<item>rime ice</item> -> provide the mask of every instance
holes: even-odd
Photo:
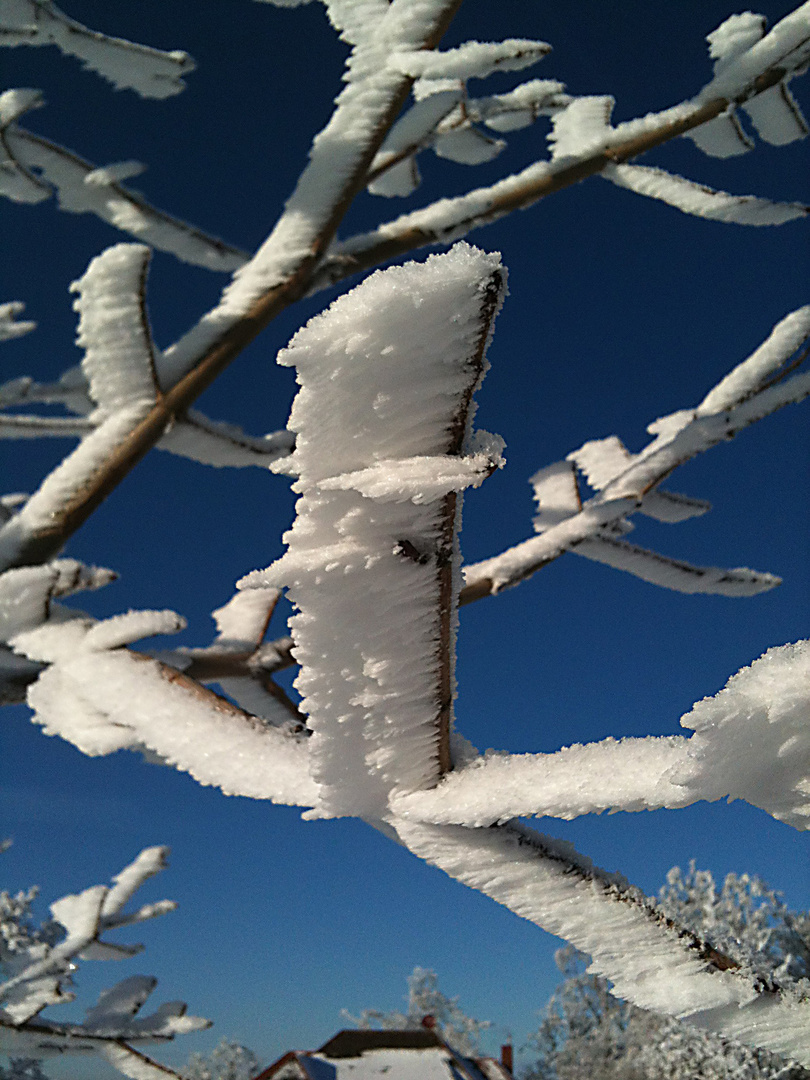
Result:
[[[296,368],[300,387],[289,422],[298,437],[293,459],[300,496],[294,528],[286,535],[288,553],[267,571],[256,573],[241,583],[286,586],[299,611],[291,625],[301,671],[297,683],[314,732],[310,750],[313,773],[323,790],[321,813],[383,817],[391,790],[414,790],[438,779],[437,720],[440,702],[440,629],[441,581],[444,563],[456,560],[454,495],[497,465],[500,447],[495,441],[469,436],[470,398],[484,371],[483,351],[503,276],[499,258],[460,243],[449,253],[375,274],[298,333],[278,361]]]

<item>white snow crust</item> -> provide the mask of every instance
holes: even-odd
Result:
[[[789,75],[803,67],[810,55],[810,4],[806,0],[772,27],[768,33],[758,41],[753,40],[755,25],[750,23],[751,46],[731,55],[727,51],[715,70],[715,76],[701,91],[698,99],[702,102],[717,98],[737,99],[750,96],[755,78],[771,68],[779,67]],[[720,50],[725,50],[727,46],[720,36]],[[727,30],[726,41],[732,36]]]
[[[317,1067],[329,1066],[329,1075],[336,1080],[388,1080],[389,1076],[397,1080],[460,1080],[461,1073],[455,1068],[452,1055],[444,1048],[430,1047],[421,1049],[370,1049],[355,1057],[330,1059],[318,1053],[305,1055],[305,1062],[314,1076],[318,1076]]]
[[[82,370],[88,382],[90,395],[99,407],[92,418],[100,420],[125,408],[153,404],[156,398],[156,389],[151,338],[145,316],[145,277],[151,252],[145,245],[119,244],[106,250],[91,261],[83,277],[71,285],[71,291],[79,295],[73,306],[80,316],[76,342],[84,351]]]
[[[730,678],[720,693],[703,699],[681,718],[681,725],[695,732],[689,739],[677,736],[613,739],[583,745],[577,744],[549,754],[509,754],[491,751],[446,776],[435,789],[397,795],[392,801],[393,810],[400,818],[428,823],[486,827],[518,816],[545,815],[567,819],[587,813],[685,807],[698,800],[742,799],[800,830],[810,828],[810,736],[806,730],[810,707],[810,640],[769,649],[762,657]]]
[[[567,845],[513,824],[473,830],[461,826],[416,824],[397,819],[393,822],[401,839],[411,851],[465,884],[484,893],[522,917],[567,940],[593,957],[589,971],[611,979],[616,994],[644,1008],[675,1016],[732,1004],[739,1007],[757,995],[752,985],[726,971],[711,971],[686,939],[652,913],[648,904],[617,875],[604,874]]]
[[[733,109],[729,109],[713,119],[686,132],[686,137],[690,138],[701,151],[709,156],[720,158],[739,156],[746,153],[753,148],[754,144],[744,131]]]
[[[414,790],[437,780],[440,574],[443,561],[458,556],[447,523],[447,495],[478,479],[483,465],[480,445],[467,436],[460,455],[446,456],[465,404],[483,373],[474,358],[486,331],[481,315],[494,275],[502,275],[499,258],[461,243],[449,253],[374,274],[298,332],[278,362],[296,367],[300,387],[289,421],[298,438],[293,459],[300,497],[294,527],[284,536],[289,551],[268,570],[252,574],[238,584],[286,586],[299,612],[290,623],[301,670],[296,683],[313,730],[310,753],[314,777],[323,787],[319,813],[384,817],[390,789]]]
[[[438,134],[434,139],[433,148],[437,156],[462,164],[475,165],[491,160],[505,148],[506,144],[503,140],[494,139],[469,124]]]
[[[729,568],[698,566],[641,548],[617,537],[604,532],[585,538],[572,547],[573,553],[629,573],[649,583],[686,594],[701,594],[748,597],[773,588],[782,582],[778,576],[745,568]]]
[[[175,381],[194,364],[198,357],[263,296],[308,262],[332,216],[378,134],[381,122],[408,82],[406,77],[388,65],[388,57],[395,52],[411,53],[422,50],[441,18],[447,0],[409,0],[407,6],[391,5],[383,16],[364,28],[361,24],[348,34],[358,41],[347,62],[346,85],[336,100],[336,107],[325,128],[313,139],[309,161],[274,228],[249,263],[236,272],[217,305],[164,354],[163,365],[170,383]]]
[[[788,88],[787,79],[743,103],[743,108],[759,135],[765,142],[778,146],[786,145],[806,136],[808,132],[808,124],[799,106]]]
[[[526,39],[507,39],[501,42],[489,43],[470,41],[456,48],[442,51],[434,50],[424,50],[392,53],[388,61],[390,67],[412,78],[465,80],[471,78],[485,78],[496,70],[505,71],[520,70],[532,65],[545,56],[552,48],[547,43]]]
[[[810,211],[807,206],[797,203],[779,203],[755,196],[739,196],[712,189],[654,167],[624,164],[607,166],[600,175],[619,186],[661,201],[686,213],[711,220],[757,226],[776,225],[807,216]]]
[[[701,798],[714,799],[727,795],[744,800],[767,811],[770,815],[799,829],[810,828],[810,734],[807,727],[810,714],[810,641],[804,641],[769,649],[759,660],[735,674],[717,695],[698,702],[681,720],[682,726],[696,731],[690,742],[690,757],[672,777]]]
[[[549,136],[553,160],[584,156],[595,152],[607,144],[611,135],[610,118],[615,101],[611,96],[586,96],[573,99],[566,108],[554,114],[552,118],[552,130]]]
[[[574,464],[566,460],[542,468],[530,478],[538,511],[533,521],[536,532],[542,532],[579,512],[582,507],[577,484]]]
[[[179,769],[188,772],[202,784],[221,787],[223,792],[296,805],[313,805],[316,791],[307,773],[306,738],[298,739],[234,709],[227,702],[193,694],[153,660],[115,647],[139,628],[154,633],[159,621],[166,630],[170,621],[164,613],[133,613],[97,624],[77,619],[61,624],[50,623],[14,637],[15,649],[30,658],[42,658],[51,664],[29,688],[27,700],[47,734],[59,735],[92,757],[120,749],[147,747]]]
[[[752,395],[768,378],[781,368],[810,335],[810,305],[806,305],[788,315],[776,325],[766,340],[744,361],[715,386],[699,405],[695,414],[699,417],[715,415],[736,405]]]
[[[767,18],[749,11],[739,14],[732,15],[706,36],[710,57],[715,60],[715,72],[719,73],[733,59],[750,48],[765,35],[767,27]]]
[[[195,63],[186,53],[179,51],[166,52],[102,34],[91,30],[67,16],[49,0],[15,0],[14,6],[0,17],[4,45],[55,45],[65,54],[79,58],[85,67],[107,79],[116,89],[127,88],[137,91],[141,97],[161,99],[177,94],[185,88],[181,77],[194,69]]]
[[[8,340],[19,337],[34,330],[37,324],[32,321],[16,321],[16,317],[24,310],[26,304],[17,301],[0,304],[0,340]]]
[[[697,799],[667,777],[671,769],[686,764],[689,740],[682,736],[612,739],[584,745],[578,744],[548,754],[512,754],[490,751],[466,767],[449,773],[435,789],[396,796],[391,807],[399,817],[429,823],[485,827],[514,817],[532,815],[572,819],[583,814],[618,810],[631,811],[682,806]]]
[[[124,187],[114,176],[116,166],[99,169],[65,148],[14,126],[5,130],[5,140],[16,161],[26,170],[36,170],[37,174],[28,184],[31,202],[46,199],[56,190],[60,210],[73,213],[92,213],[108,223],[157,249],[171,253],[183,261],[215,271],[232,272],[248,260],[246,254],[153,207],[140,196]],[[104,178],[104,183],[88,182],[88,177]],[[0,175],[0,190],[4,191],[5,182]]]

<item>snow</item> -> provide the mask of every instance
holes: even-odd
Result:
[[[26,88],[16,88],[3,91],[0,95],[0,128],[4,128],[13,123],[26,112],[44,105],[44,100],[40,90]]]
[[[367,189],[370,194],[387,198],[400,197],[405,197],[413,192],[421,182],[421,175],[413,154],[396,163],[387,167],[367,185]]]
[[[505,148],[506,144],[503,140],[493,139],[469,124],[437,135],[433,144],[434,152],[440,157],[467,165],[476,165],[491,160]]]
[[[319,1053],[304,1055],[307,1074],[317,1077],[322,1074],[317,1066],[328,1066],[328,1076],[333,1080],[463,1080],[467,1078],[456,1068],[453,1056],[445,1048],[432,1047],[428,1048],[368,1049],[355,1056],[344,1058],[329,1058]]]
[[[717,65],[714,78],[701,91],[698,100],[703,102],[718,98],[735,99],[751,96],[754,82],[758,76],[772,68],[780,68],[789,75],[802,67],[810,56],[810,4],[806,0],[781,20],[761,39],[752,43],[748,49],[723,57],[723,62]],[[722,51],[730,43],[731,31],[727,30],[720,36],[719,45]],[[752,21],[750,27],[752,41],[755,27]]]
[[[640,512],[644,515],[665,523],[678,523],[691,518],[702,515],[711,509],[711,503],[705,500],[693,498],[658,488],[654,488],[644,496]]]
[[[754,144],[744,131],[732,107],[713,119],[686,132],[686,137],[690,138],[700,150],[709,156],[720,158],[739,156],[746,153],[753,148]]]
[[[16,0],[16,9],[0,21],[4,45],[56,45],[64,54],[82,59],[84,67],[94,71],[109,81],[116,89],[127,88],[135,90],[143,97],[161,99],[177,94],[185,89],[181,78],[195,68],[194,60],[182,51],[166,52],[115,38],[90,30],[64,14],[49,0],[28,0],[24,4]]]
[[[429,823],[485,827],[519,816],[547,816],[569,819],[585,814],[620,809],[626,811],[682,806],[699,799],[668,778],[669,771],[688,762],[688,739],[682,736],[609,739],[585,745],[577,744],[548,754],[512,754],[490,751],[466,767],[452,771],[432,790],[399,795],[392,802],[392,811],[401,818]]]
[[[709,47],[710,57],[715,60],[715,72],[719,73],[732,60],[747,50],[764,36],[767,26],[767,18],[749,11],[741,14],[732,15],[706,37]]]
[[[317,795],[307,773],[306,739],[300,740],[239,711],[214,695],[198,696],[172,678],[154,661],[125,651],[97,652],[81,648],[80,627],[69,624],[58,627],[46,627],[15,639],[15,646],[26,653],[58,658],[29,689],[28,700],[35,718],[48,734],[58,734],[91,756],[144,745],[180,770],[188,772],[203,785],[219,786],[226,793],[296,805],[312,805]]]
[[[392,461],[378,462],[368,468],[327,478],[320,482],[320,489],[326,491],[355,490],[365,497],[380,502],[402,503],[409,501],[416,505],[425,504],[440,498],[452,491],[460,491],[469,486],[476,487],[495,469],[504,464],[499,452],[501,447],[496,446],[493,453],[478,452],[461,458],[448,458],[436,460],[434,456],[420,456]]]
[[[573,463],[566,461],[558,462],[539,470],[530,479],[538,509],[534,522],[535,531],[540,532],[567,519],[581,510],[581,503]]]
[[[810,335],[810,304],[789,314],[775,326],[766,340],[744,361],[715,386],[699,405],[696,412],[697,417],[711,416],[734,407],[753,395],[805,342]]]
[[[602,439],[587,441],[582,447],[566,456],[566,460],[572,462],[583,474],[590,487],[597,491],[601,490],[617,477],[626,471],[632,461],[633,457],[618,437],[613,435]]]
[[[47,615],[49,602],[57,574],[47,566],[33,566],[12,569],[0,574],[0,641],[7,642],[18,633],[37,627],[43,623]]]
[[[140,196],[128,190],[114,179],[115,166],[98,169],[69,150],[24,130],[10,127],[5,132],[5,141],[15,159],[27,170],[37,170],[36,202],[47,198],[56,190],[60,209],[73,213],[92,213],[117,228],[158,249],[171,253],[183,261],[215,271],[234,271],[248,259],[246,254],[153,207]],[[86,181],[88,177],[105,178],[103,184]]]
[[[449,774],[433,790],[398,794],[392,801],[392,810],[400,819],[426,823],[486,827],[518,816],[545,815],[567,819],[588,813],[683,807],[696,801],[741,798],[799,830],[810,828],[810,738],[806,730],[810,703],[810,641],[770,649],[759,659],[730,678],[720,693],[703,699],[681,718],[681,725],[695,733],[688,739],[678,736],[614,739],[563,748],[555,753],[515,755],[491,751]]]
[[[805,372],[769,385],[769,380],[810,333],[810,308],[805,307],[791,313],[774,328],[768,339],[711,391],[697,409],[679,411],[650,423],[647,430],[656,437],[640,453],[630,456],[616,436],[588,443],[568,457],[586,470],[589,480],[599,489],[580,511],[553,524],[541,520],[542,533],[505,551],[464,569],[466,588],[485,586],[493,592],[518,582],[555,557],[610,529],[623,528],[622,519],[644,508],[646,498],[652,497],[650,511],[653,517],[674,509],[677,519],[705,511],[706,504],[696,500],[667,499],[667,493],[655,493],[655,487],[677,467],[708,448],[725,441],[745,427],[790,402],[799,401],[810,394],[810,373]],[[775,576],[743,568],[732,571],[695,567],[613,542],[608,532],[613,555],[607,554],[607,545],[590,549],[602,559],[662,584],[691,591],[695,585],[733,595],[746,595],[778,583]]]
[[[103,1033],[105,1029],[113,1025],[120,1028],[123,1021],[128,1020],[144,1003],[155,988],[157,980],[152,977],[135,975],[123,980],[111,988],[101,993],[96,1005],[87,1011],[84,1026],[95,1033]]]
[[[20,512],[0,529],[0,566],[8,566],[17,556],[22,547],[30,537],[53,526],[54,520],[99,468],[107,462],[110,456],[147,414],[151,406],[146,403],[124,409],[107,419],[86,437],[70,455],[45,478],[37,492],[32,495]]]
[[[314,139],[307,164],[275,227],[248,264],[237,271],[217,305],[164,353],[163,366],[170,384],[180,378],[212,344],[256,304],[312,260],[336,226],[335,211],[352,185],[367,171],[371,155],[390,112],[407,87],[407,77],[386,65],[391,52],[420,52],[440,24],[450,0],[412,0],[406,5],[394,5],[362,33],[347,62],[346,81],[330,120]]]
[[[569,105],[552,116],[552,130],[549,136],[549,142],[552,148],[552,160],[557,160],[590,155],[607,145],[611,135],[610,118],[615,101],[611,96],[586,96],[573,99]]]
[[[770,649],[758,660],[732,677],[716,696],[699,701],[681,720],[682,726],[696,731],[690,742],[690,759],[673,775],[677,782],[711,800],[726,795],[744,800],[767,811],[770,815],[799,829],[810,828],[810,740],[806,723],[810,706],[810,641],[803,641]]]
[[[263,638],[271,615],[279,596],[279,591],[274,589],[254,589],[246,591],[237,592],[227,603],[212,613],[218,632],[216,647],[236,650],[256,648]]]
[[[372,171],[382,166],[393,156],[421,145],[431,136],[437,124],[455,108],[462,96],[462,91],[459,85],[454,88],[440,91],[416,102],[391,128],[373,162],[371,167]]]
[[[612,979],[615,993],[641,1007],[676,1016],[726,1005],[741,1006],[757,997],[753,986],[727,971],[710,971],[688,936],[679,936],[623,878],[600,871],[569,846],[515,824],[474,830],[460,826],[416,824],[397,818],[393,821],[403,843],[418,856],[439,867],[454,878],[502,903],[516,914],[569,941],[593,958],[589,971]]]
[[[810,212],[807,206],[797,203],[778,203],[751,195],[739,196],[715,190],[657,168],[627,164],[607,166],[600,175],[619,186],[661,201],[686,213],[712,220],[757,226],[776,225],[807,216]]]
[[[99,407],[91,419],[100,420],[124,408],[153,405],[157,396],[151,339],[145,313],[145,280],[151,250],[144,245],[118,244],[92,259],[85,274],[69,288],[79,295],[73,306],[80,316],[76,342],[85,351],[81,366],[89,385],[89,393]]]
[[[754,126],[758,134],[764,141],[777,146],[785,145],[802,138],[808,134],[808,126],[801,110],[789,90],[787,80],[783,81],[744,103],[743,108]]]
[[[177,420],[164,433],[157,445],[161,449],[213,467],[255,467],[268,468],[287,457],[294,444],[294,439],[291,433],[284,431],[273,432],[263,436],[250,436],[233,424],[209,419],[195,409],[188,409],[182,420]]]
[[[497,309],[502,275],[499,258],[461,243],[446,254],[376,273],[297,333],[278,361],[296,368],[299,387],[288,426],[298,435],[292,463],[299,477],[294,487],[300,494],[294,526],[285,536],[288,552],[268,570],[256,572],[238,584],[285,586],[298,610],[290,625],[301,670],[296,683],[313,732],[310,751],[313,774],[323,789],[318,814],[384,817],[389,790],[421,788],[437,780],[441,664],[440,611],[443,567],[458,558],[453,531],[455,493],[490,469],[499,443],[470,438],[470,398],[484,371],[482,348],[488,337],[488,321]],[[335,641],[334,625],[346,631]]]
[[[129,160],[97,168],[85,175],[84,183],[92,186],[105,187],[142,174],[146,168],[145,164],[132,160]]]
[[[488,128],[503,132],[520,129],[529,125],[540,115],[552,115],[570,103],[572,99],[564,93],[565,85],[555,80],[543,80],[535,79],[523,83],[506,93],[468,101],[468,111],[472,116],[481,118]]]
[[[629,496],[609,500],[599,503],[592,502],[586,505],[580,513],[563,521],[544,532],[517,545],[496,556],[465,567],[463,571],[466,585],[470,586],[483,579],[490,579],[493,592],[514,583],[533,568],[555,558],[563,552],[594,533],[631,513],[637,509],[640,501],[636,496]]]
[[[165,1080],[169,1077],[174,1078],[178,1075],[175,1072],[160,1065],[131,1047],[116,1042],[105,1042],[98,1049],[99,1054],[107,1060],[116,1070],[131,1080]]]
[[[647,582],[686,594],[720,595],[732,597],[749,597],[778,586],[782,579],[774,575],[745,568],[727,568],[697,566],[643,549],[611,535],[603,533],[583,539],[571,549],[573,553],[629,573]]]
[[[470,41],[456,48],[443,51],[433,50],[424,50],[408,52],[393,52],[388,59],[389,66],[410,78],[444,79],[448,78],[464,80],[471,78],[484,78],[496,71],[509,71],[520,70],[536,63],[552,50],[547,43],[525,39],[507,39],[501,42],[489,43]]]

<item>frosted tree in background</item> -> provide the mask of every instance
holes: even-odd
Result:
[[[308,162],[266,241],[249,256],[150,206],[125,183],[140,167],[132,162],[99,167],[20,126],[24,113],[42,103],[35,90],[11,89],[0,96],[2,191],[18,204],[56,200],[67,212],[96,214],[132,237],[98,254],[74,286],[82,364],[51,384],[20,376],[0,388],[3,437],[75,436],[80,442],[30,496],[7,495],[0,504],[0,620],[4,701],[28,700],[35,722],[91,756],[136,749],[225,792],[305,808],[308,819],[354,815],[419,856],[592,956],[591,969],[628,1002],[810,1064],[810,1000],[805,982],[786,969],[763,973],[746,958],[730,957],[704,930],[677,921],[618,875],[605,873],[566,844],[532,831],[516,818],[687,806],[701,799],[742,798],[798,830],[807,827],[810,793],[810,642],[775,647],[682,718],[689,735],[601,741],[544,754],[480,754],[453,726],[457,608],[516,585],[568,550],[673,590],[745,598],[779,583],[767,572],[691,565],[641,548],[625,540],[636,512],[667,524],[703,514],[709,505],[663,486],[678,466],[810,393],[810,373],[800,368],[810,336],[810,305],[789,313],[700,401],[649,423],[647,447],[632,454],[616,436],[592,441],[536,473],[534,535],[475,565],[461,567],[458,538],[462,494],[503,466],[501,438],[474,428],[475,394],[487,370],[486,352],[507,286],[502,260],[459,239],[476,228],[593,175],[698,217],[745,226],[779,226],[807,216],[806,206],[721,192],[634,159],[677,136],[688,136],[707,154],[725,158],[749,149],[755,136],[777,146],[804,137],[808,128],[788,85],[810,62],[810,4],[803,4],[770,29],[753,13],[732,16],[708,37],[714,74],[697,94],[662,111],[613,125],[611,97],[570,95],[560,82],[530,78],[506,94],[471,97],[469,81],[536,65],[550,46],[522,38],[439,49],[458,0],[325,0],[329,17],[350,52],[334,113],[312,144]],[[72,593],[105,585],[113,574],[62,555],[71,537],[148,451],[155,447],[212,465],[263,467],[290,477],[298,501],[284,556],[265,569],[246,571],[232,600],[214,612],[219,633],[213,644],[150,656],[129,647],[146,637],[181,630],[184,619],[172,611],[132,611],[99,621],[61,603]],[[194,401],[273,318],[302,297],[426,246],[455,242],[448,252],[374,273],[298,331],[278,361],[295,369],[299,387],[287,430],[254,437],[193,410]],[[0,7],[4,45],[59,46],[116,86],[158,99],[181,91],[190,58],[106,37],[76,24],[46,0],[9,0]],[[337,241],[337,228],[360,191],[394,198],[419,184],[418,158],[429,151],[467,166],[491,160],[504,147],[499,135],[530,125],[541,116],[550,120],[547,151],[520,172]],[[216,304],[167,349],[154,343],[145,307],[150,248],[232,276]],[[37,1008],[15,1008],[25,970],[0,987],[1,1023],[8,1040],[28,1040]],[[264,640],[281,589],[296,605],[288,639]],[[0,334],[9,339],[32,330],[16,300],[0,308]],[[140,1054],[107,1051],[136,1080],[166,1075]],[[272,677],[291,664],[299,666],[296,703]]]
[[[408,987],[407,1009],[404,1013],[396,1010],[387,1012],[367,1007],[356,1018],[344,1010],[345,1017],[360,1028],[376,1028],[397,1030],[418,1029],[422,1027],[425,1017],[432,1017],[443,1039],[464,1056],[475,1056],[481,1054],[480,1041],[482,1033],[492,1025],[489,1021],[481,1021],[471,1017],[462,1010],[456,997],[450,998],[439,989],[437,973],[417,966],[407,979]]]
[[[144,946],[108,940],[107,933],[144,922],[176,909],[172,900],[146,904],[128,912],[124,910],[134,893],[150,878],[166,867],[167,848],[148,848],[113,878],[111,886],[92,886],[78,894],[64,896],[50,905],[51,919],[39,925],[32,915],[32,906],[38,891],[35,887],[13,895],[0,891],[0,973],[3,977],[0,1047],[10,1055],[9,1067],[0,1073],[4,1080],[45,1080],[38,1060],[68,1054],[99,1055],[129,1075],[144,1068],[148,1074],[156,1070],[138,1046],[174,1039],[176,1035],[200,1030],[210,1026],[210,1021],[187,1015],[184,1001],[165,1002],[152,1015],[137,1015],[156,987],[157,979],[141,975],[129,976],[101,994],[80,1023],[49,1020],[39,1015],[50,1006],[68,1004],[74,1000],[73,975],[82,960],[125,960],[138,954]]]

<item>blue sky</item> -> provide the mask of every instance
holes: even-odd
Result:
[[[127,973],[156,974],[160,1000],[181,997],[216,1024],[211,1033],[182,1040],[163,1055],[172,1064],[228,1035],[244,1041],[268,1062],[289,1048],[318,1046],[341,1025],[340,1009],[399,1008],[414,964],[437,970],[441,987],[473,1015],[496,1022],[493,1045],[509,1030],[521,1044],[555,983],[554,939],[425,865],[355,821],[303,823],[297,811],[229,797],[127,753],[92,760],[30,725],[23,707],[3,714],[2,828],[16,843],[3,857],[5,888],[39,882],[46,900],[107,879],[146,845],[172,846],[172,868],[145,888],[144,898],[177,898],[180,911],[141,929],[146,955],[116,969],[88,963],[76,978],[80,1004]],[[806,223],[756,230],[702,221],[593,179],[469,237],[477,245],[504,253],[512,291],[499,318],[477,423],[506,437],[508,466],[465,500],[462,547],[471,562],[531,534],[530,474],[593,438],[616,434],[637,450],[652,419],[698,402],[714,382],[753,349],[784,314],[809,300]],[[479,746],[538,751],[609,735],[676,733],[680,715],[769,647],[808,635],[806,405],[791,407],[679,470],[671,488],[713,502],[711,514],[673,527],[645,520],[634,535],[639,543],[697,563],[753,567],[782,575],[782,587],[752,600],[681,596],[569,554],[517,589],[463,610],[459,646],[458,727]],[[150,166],[133,184],[160,207],[246,248],[255,247],[269,230],[338,89],[343,55],[318,4],[287,12],[245,0],[131,4],[70,0],[68,13],[100,30],[164,48],[184,48],[199,61],[182,96],[150,103],[108,86],[50,48],[6,51],[3,85],[42,87],[49,105],[30,117],[29,126],[100,164],[134,158]],[[116,569],[121,580],[80,603],[100,616],[136,607],[172,607],[189,619],[186,644],[206,644],[213,633],[209,613],[230,597],[235,579],[278,556],[293,504],[283,479],[259,472],[214,470],[154,451],[70,543],[67,554]],[[612,93],[618,121],[672,104],[697,91],[711,73],[703,37],[735,9],[725,0],[683,0],[676,4],[465,0],[447,41],[537,36],[555,47],[535,74],[564,81],[572,94]],[[798,908],[810,906],[807,838],[742,803],[537,824],[654,893],[672,864],[760,873]],[[118,233],[93,218],[63,214],[49,204],[2,207],[6,245],[0,300],[23,299],[39,331],[4,347],[0,380],[27,373],[48,380],[79,359],[68,285]],[[297,326],[331,298],[325,293],[284,314],[202,398],[202,409],[259,433],[283,426],[293,391],[292,374],[272,362]],[[807,141],[724,161],[706,158],[685,139],[645,159],[725,190],[807,202]],[[405,203],[362,197],[342,234],[515,170],[543,151],[544,129],[513,133],[502,157],[475,170],[425,157],[425,185]],[[166,345],[213,303],[223,279],[156,254],[148,289],[155,338]],[[0,443],[4,491],[31,490],[69,446],[51,443]],[[771,2],[758,8],[776,21],[791,5]],[[505,76],[478,86],[483,94],[513,85]],[[59,1067],[61,1076],[85,1074],[79,1062]],[[794,90],[810,109],[805,79]]]

